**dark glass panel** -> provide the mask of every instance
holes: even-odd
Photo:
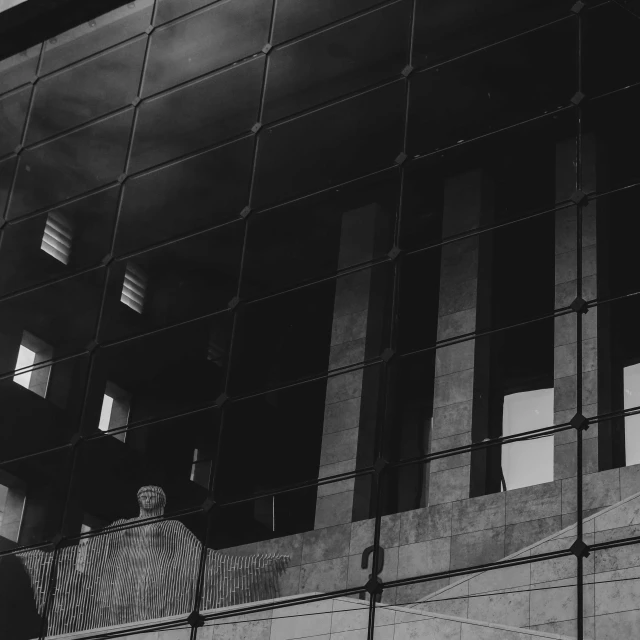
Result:
[[[151,37],[151,45],[143,92],[145,96],[152,94],[259,52],[267,42],[271,12],[272,0],[228,0],[214,4],[206,10],[156,30]]]
[[[137,492],[143,486],[152,485],[162,487],[168,501],[164,512],[168,514],[199,507],[207,499],[209,474],[217,445],[220,418],[218,409],[208,409],[172,419],[104,434],[100,437],[87,440],[82,447],[76,479],[70,519],[69,526],[79,532],[82,516],[89,514],[96,525],[104,526],[120,518],[131,518],[138,515]]]
[[[211,4],[217,0],[159,0],[155,20],[155,24],[159,25],[193,11]]]
[[[52,540],[61,529],[71,466],[71,448],[66,448],[60,451],[51,452],[25,458],[18,461],[0,464],[0,471],[5,483],[12,485],[16,500],[21,502],[22,511],[15,514],[19,522],[19,532],[15,541],[20,546],[35,545]]]
[[[427,152],[473,138],[477,136],[568,105],[576,90],[577,19],[567,19],[544,28],[483,50],[477,53],[415,75],[411,79],[410,100],[409,155]]]
[[[378,4],[381,0],[325,0],[321,2],[314,0],[278,0],[276,7],[274,31],[274,42],[281,42],[321,27]]]
[[[150,23],[153,7],[153,0],[136,0],[53,38],[45,43],[41,73],[47,74],[115,45],[144,32]]]
[[[208,314],[227,307],[228,303],[236,294],[245,226],[240,222],[233,224],[113,263],[110,270],[100,334],[101,341],[108,341],[148,331]],[[146,281],[141,312],[137,312],[121,301],[127,268],[131,263],[141,272]]]
[[[590,97],[635,83],[640,80],[640,72],[634,62],[640,54],[639,38],[640,34],[640,23],[618,4],[610,2],[602,6],[592,8],[584,16],[584,44],[583,55],[584,93]]]
[[[31,87],[30,86],[0,98],[0,156],[14,152],[15,148],[20,144],[26,113],[28,106],[31,93]]]
[[[473,227],[516,219],[536,211],[550,210],[559,203],[567,202],[575,190],[576,178],[575,164],[576,144],[575,112],[570,110],[553,115],[430,155],[411,164],[406,171],[401,223],[401,243],[404,248],[417,248],[438,243],[442,234],[448,237],[471,229],[461,217],[459,222],[442,230],[441,222],[443,211],[461,205],[475,220]]]
[[[591,244],[595,244],[597,239],[597,286],[591,286],[582,296],[588,300],[597,298],[604,299],[640,292],[640,275],[635,268],[633,257],[636,251],[635,241],[640,225],[640,221],[636,215],[630,213],[634,211],[640,192],[640,187],[637,186],[591,200],[583,211],[583,233],[587,234]]]
[[[248,298],[277,290],[380,258],[390,250],[398,198],[400,174],[396,169],[359,181],[351,185],[298,201],[274,210],[252,214],[249,219],[247,242],[243,271],[242,296]]]
[[[74,352],[83,350],[95,335],[97,319],[101,301],[104,282],[104,269],[99,269],[54,283],[26,293],[6,299],[0,303],[0,340],[3,347],[0,366],[0,372],[13,371],[16,367],[19,345],[24,342],[23,333],[27,332],[47,345],[50,352],[45,359],[62,357]]]
[[[494,42],[539,26],[568,15],[573,4],[573,0],[528,0],[515,4],[509,0],[435,0],[428,2],[418,2],[416,10],[414,65],[432,65],[468,52]]]
[[[640,139],[640,124],[637,115],[640,104],[640,87],[631,87],[586,103],[583,109],[583,134],[587,147],[582,158],[587,162],[583,169],[585,186],[583,190],[601,193],[640,182],[640,158],[637,153],[638,143]]]
[[[17,158],[15,155],[14,157],[10,157],[3,161],[0,161],[0,211],[4,212],[14,176],[14,174]]]
[[[53,204],[114,181],[123,172],[133,113],[131,109],[24,152],[21,156],[16,183],[12,196],[9,214],[12,218]]]
[[[316,191],[391,166],[402,149],[402,133],[404,118],[405,86],[403,82],[397,82],[262,131],[259,138],[254,201],[256,207],[293,198],[300,195]]]
[[[357,364],[376,357],[386,345],[389,296],[391,273],[387,264],[364,270],[247,305],[239,321],[232,365],[232,393],[239,393],[277,387],[293,380]]]
[[[445,302],[439,302],[440,284],[441,252],[439,248],[407,256],[402,259],[400,270],[398,313],[397,321],[398,329],[397,343],[400,353],[428,347],[435,344],[437,332],[439,308]],[[467,294],[470,307],[474,304],[475,292]],[[465,292],[458,291],[452,299],[461,299]]]
[[[15,381],[13,374],[0,380],[0,401],[2,405],[3,419],[0,428],[0,447],[2,460],[9,460],[68,444],[74,434],[78,431],[84,396],[89,362],[86,355],[54,363],[31,371],[31,382],[41,375],[48,377],[43,395],[25,386],[24,376]],[[3,333],[3,343],[6,343],[6,334]],[[17,354],[17,345],[12,353]]]
[[[76,271],[99,263],[110,251],[116,212],[118,189],[114,187],[46,213],[5,226],[0,252],[0,294],[4,294],[68,275]],[[55,220],[62,220],[69,230],[70,245],[67,264],[43,249],[43,241],[47,240],[50,233],[55,237]],[[50,229],[52,219],[54,229]]]
[[[144,102],[140,105],[133,144],[130,168],[135,172],[230,138],[251,129],[258,119],[258,110],[265,60],[263,56],[254,59],[156,98]]]
[[[116,252],[120,254],[135,250],[151,244],[228,221],[236,217],[247,203],[254,143],[252,138],[248,137],[231,144],[132,179],[126,183],[123,203],[116,238]]]
[[[435,349],[417,355],[396,359],[392,365],[387,390],[387,418],[383,444],[385,459],[392,463],[428,454],[433,414],[433,389],[435,369]],[[383,514],[397,513],[424,507],[428,504],[428,467],[423,464],[415,464],[388,470],[383,481],[380,506]]]
[[[129,405],[128,424],[193,410],[207,404],[212,404],[222,391],[226,364],[225,359],[230,331],[230,318],[225,315],[197,321],[111,346],[100,348],[94,362],[84,419],[84,429],[88,432],[98,431],[104,395],[112,384],[127,395]]]
[[[41,613],[44,603],[44,597],[33,588],[32,577],[25,561],[27,557],[40,555],[41,551],[32,551],[25,553],[10,553],[0,557],[0,626],[8,638],[36,638],[40,632],[42,623]],[[39,576],[38,587],[44,586],[48,584],[51,571],[51,563],[46,563],[42,568]],[[6,538],[0,537],[0,543],[5,551],[11,547],[12,541],[5,542]]]
[[[312,36],[275,50],[270,54],[263,121],[267,122],[280,119],[294,113],[399,75],[407,60],[411,4],[404,0]],[[380,32],[384,29],[385,37],[381,39]]]
[[[146,41],[143,37],[107,52],[79,65],[52,76],[41,79],[36,88],[33,107],[30,115],[27,139],[28,145],[79,125],[129,104],[137,94]]]
[[[18,54],[0,61],[0,93],[11,90],[19,86],[31,81],[35,79],[40,52],[42,45],[38,44]]]

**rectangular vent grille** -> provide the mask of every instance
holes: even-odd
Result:
[[[42,250],[67,266],[70,257],[72,242],[72,227],[61,213],[55,211],[48,214],[41,246]]]
[[[143,271],[133,263],[129,262],[126,267],[123,288],[121,296],[121,302],[128,306],[135,311],[139,313],[143,312],[144,301],[147,285],[147,278]]]

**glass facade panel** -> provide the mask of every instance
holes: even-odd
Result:
[[[639,346],[635,324],[640,297],[634,269],[638,79],[634,64],[637,2],[413,2],[409,0],[135,0],[79,25],[65,32],[34,17],[32,34],[46,43],[19,42],[0,66],[0,633],[7,640],[120,636],[173,640],[269,640],[444,637],[460,640],[635,636],[640,617],[634,600],[640,468],[637,441]],[[0,27],[6,52],[13,39]]]
[[[20,159],[8,214],[11,219],[53,205],[115,181],[123,170],[134,110],[127,110],[43,144],[26,150]]]
[[[130,168],[134,171],[139,171],[249,131],[258,119],[258,103],[260,96],[265,59],[261,56],[242,64],[153,99],[143,102],[140,108],[134,136]]]
[[[400,81],[267,129],[259,139],[255,187],[251,206],[260,207],[324,189],[392,166],[401,148],[401,140],[404,94],[405,89]],[[320,174],[311,169],[319,161],[327,168]],[[298,179],[291,181],[292,171],[297,171]],[[303,167],[310,162],[308,171]]]
[[[238,141],[134,178],[126,182],[115,242],[116,255],[138,250],[153,244],[229,221],[237,217],[247,204],[251,172],[251,157],[253,142],[249,137]]]
[[[157,29],[151,39],[149,59],[145,75],[143,93],[147,96],[258,53],[267,42],[272,0],[227,0],[215,3],[203,11]]]
[[[407,61],[410,11],[410,3],[401,0],[362,17],[277,49],[271,54],[267,80],[264,113],[264,122],[276,120],[357,90],[398,76]],[[380,41],[379,36],[383,24],[386,37]]]

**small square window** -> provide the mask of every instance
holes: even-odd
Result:
[[[121,298],[121,302],[137,312],[141,314],[143,310],[147,286],[147,276],[141,269],[131,262],[127,262]]]
[[[43,341],[24,330],[15,366],[16,373],[13,378],[14,382],[42,397],[46,397],[51,369],[51,365],[45,366],[37,366],[40,364],[51,360],[53,356],[53,349]]]
[[[102,404],[98,427],[102,431],[107,432],[122,428],[128,424],[130,410],[131,398],[129,394],[113,383],[107,382]],[[124,442],[126,437],[126,430],[112,435],[116,438]]]
[[[196,448],[194,451],[191,468],[190,479],[193,482],[205,488],[208,488],[208,484],[211,465],[211,456],[206,454],[202,449]]]
[[[71,254],[72,242],[72,228],[70,223],[62,213],[53,210],[47,217],[41,248],[45,252],[67,266]]]

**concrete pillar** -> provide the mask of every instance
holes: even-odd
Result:
[[[436,352],[431,453],[471,443],[474,379],[475,341],[471,339],[454,345],[441,347]],[[440,289],[437,337],[438,341],[460,336],[476,330],[479,252],[479,237],[472,237],[443,246],[441,260]],[[477,228],[480,223],[482,196],[482,171],[476,170],[449,178],[445,186],[443,217],[443,239]],[[429,506],[469,498],[470,486],[470,453],[432,461],[429,472]]]
[[[555,318],[554,335],[554,424],[566,423],[577,411],[577,386],[580,378],[582,384],[583,404],[582,413],[589,418],[597,414],[597,308],[593,308],[583,317],[582,352],[582,370],[579,377],[577,369],[577,320],[575,312]],[[578,292],[577,267],[577,209],[573,207],[556,212],[555,243],[555,309],[566,307],[576,298]],[[592,201],[583,209],[582,246],[582,297],[587,300],[595,298],[597,293],[596,237],[596,202]],[[574,139],[557,144],[556,152],[556,202],[568,199],[575,190],[575,165],[576,149]],[[576,476],[577,464],[576,433],[572,430],[554,435],[554,480]],[[597,426],[592,426],[585,432],[583,447],[583,473],[592,473],[598,471],[598,455]],[[583,143],[583,190],[587,191],[595,187],[595,150],[593,137],[585,136]]]
[[[319,479],[355,470],[356,464],[363,384],[363,370],[358,370],[330,377],[327,384]],[[362,270],[337,279],[329,359],[329,372],[364,361],[369,310],[371,275],[370,270]],[[357,264],[369,261],[373,258],[375,225],[377,210],[376,204],[345,212],[342,220],[338,264],[338,270]],[[315,523],[315,530],[351,522],[354,498],[354,479],[350,479],[318,487]]]

